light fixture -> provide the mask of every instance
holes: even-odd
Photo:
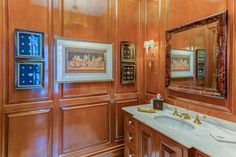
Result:
[[[154,60],[154,56],[155,50],[154,52],[154,47],[158,46],[158,45],[154,40],[150,40],[148,41],[144,41],[144,47],[146,51],[146,58],[148,62],[150,68],[152,65],[152,61]],[[149,55],[149,48],[151,48],[151,56],[149,57],[148,53]]]

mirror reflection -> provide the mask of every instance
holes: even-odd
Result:
[[[214,22],[206,25],[201,26],[191,29],[176,33],[171,36],[171,84],[185,86],[199,86],[205,88],[211,88],[216,90],[216,50],[217,32],[217,28],[218,22]]]
[[[166,31],[166,86],[168,89],[192,94],[197,94],[199,95],[226,98],[226,90],[227,82],[226,75],[227,70],[226,59],[227,37],[227,11],[221,13],[207,17],[197,21]]]

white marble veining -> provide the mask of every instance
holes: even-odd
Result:
[[[164,104],[164,110],[162,111],[157,110],[157,113],[146,113],[137,111],[137,106],[126,107],[122,109],[133,115],[133,117],[166,136],[170,138],[184,146],[188,148],[195,148],[212,157],[236,157],[236,143],[224,142],[219,142],[209,134],[213,133],[212,134],[221,132],[223,136],[232,137],[232,141],[236,136],[236,123],[234,123],[223,120],[213,117],[200,114],[202,124],[200,125],[194,124],[193,122],[196,112],[191,111],[181,108],[177,107],[180,113],[184,112],[188,112],[191,116],[191,120],[181,120],[186,122],[194,127],[194,129],[181,129],[173,127],[170,127],[167,125],[160,124],[161,121],[157,122],[155,117],[162,116],[170,116],[175,119],[181,119],[180,118],[172,116],[174,106],[168,104]],[[139,106],[152,107],[149,103],[145,105],[141,105]]]

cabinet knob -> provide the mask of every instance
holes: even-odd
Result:
[[[131,155],[130,153],[128,157],[133,157],[132,153]]]
[[[132,120],[129,120],[128,123],[130,125],[133,123]]]
[[[131,137],[130,135],[128,139],[131,141],[133,139],[132,135]]]

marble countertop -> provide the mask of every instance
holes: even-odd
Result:
[[[122,109],[133,115],[134,118],[152,128],[155,130],[179,143],[187,148],[195,148],[200,151],[212,157],[236,157],[236,143],[228,142],[220,142],[213,138],[210,134],[213,133],[219,132],[228,136],[229,137],[236,138],[236,123],[234,123],[216,118],[200,114],[202,124],[199,125],[194,123],[193,122],[196,113],[192,111],[187,111],[191,115],[191,120],[183,120],[189,123],[195,127],[195,129],[190,131],[180,130],[164,126],[157,123],[154,119],[154,117],[162,115],[173,116],[171,117],[178,118],[171,115],[175,106],[165,103],[164,106],[165,106],[163,111],[156,110],[156,113],[149,113],[141,112],[137,111],[137,107],[141,106],[148,107],[152,107],[152,105],[148,104],[136,106],[126,107]],[[181,113],[186,111],[185,109],[177,107],[178,111]]]

